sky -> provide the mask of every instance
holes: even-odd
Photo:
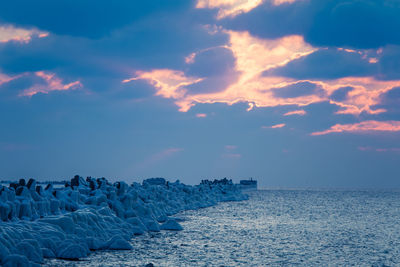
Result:
[[[35,178],[39,180],[56,180],[72,178],[75,174],[132,182],[151,177],[162,177],[195,185],[201,180],[227,177],[235,180],[252,177],[259,181],[259,187],[272,188],[279,187],[400,188],[400,28],[400,0],[155,0],[149,1],[107,0],[15,0],[3,2],[0,11],[0,179]]]

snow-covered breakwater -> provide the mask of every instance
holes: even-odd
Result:
[[[247,199],[247,195],[242,194],[239,188],[226,179],[212,182],[204,181],[199,185],[194,186],[184,185],[178,181],[171,183],[162,178],[153,178],[144,180],[142,184],[134,183],[130,186],[123,182],[111,184],[104,178],[96,179],[76,176],[62,188],[55,188],[50,184],[44,188],[31,179],[26,184],[23,179],[18,183],[13,183],[8,187],[0,186],[0,263],[4,266],[32,266],[42,263],[44,258],[79,259],[88,255],[91,250],[114,249],[132,249],[129,241],[133,235],[142,234],[146,231],[175,230],[183,230],[178,221],[170,216],[184,210],[202,208],[214,205],[222,201],[237,201]]]

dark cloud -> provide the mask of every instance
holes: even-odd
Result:
[[[324,46],[348,46],[358,48],[375,48],[389,44],[400,44],[400,37],[397,33],[400,29],[400,6],[398,1],[392,0],[383,1],[361,0],[346,1],[318,1],[321,2],[327,2],[315,15],[314,20],[309,30],[305,34],[306,40],[315,45]],[[314,5],[317,1],[315,0],[310,2]]]
[[[285,66],[267,71],[264,75],[273,75],[284,76],[299,79],[335,79],[350,76],[370,76],[377,73],[377,64],[369,64],[368,60],[362,59],[361,55],[353,52],[339,51],[336,49],[323,49],[315,52],[307,56],[291,61]]]
[[[202,77],[207,76],[217,76],[222,75],[229,71],[233,70],[235,65],[235,59],[231,50],[226,48],[220,47],[215,47],[217,48],[212,48],[205,51],[197,54],[187,73],[191,75]]]
[[[323,93],[323,91],[316,85],[312,83],[308,82],[300,82],[281,88],[279,88],[273,89],[275,98],[276,97],[285,98],[293,98],[301,96],[311,95],[314,94]]]
[[[199,53],[194,59],[194,63],[190,64],[186,75],[203,78],[205,80],[187,87],[189,93],[196,93],[194,94],[216,92],[224,90],[231,84],[238,80],[239,74],[235,69],[235,59],[230,49],[221,47],[217,47]]]
[[[113,30],[138,20],[156,12],[160,12],[175,11],[181,9],[187,9],[193,6],[193,1],[183,0],[165,1],[161,0],[143,1],[120,0],[116,1],[98,0],[61,0],[57,1],[49,0],[39,0],[35,1],[25,0],[16,0],[12,1],[6,1],[2,3],[0,11],[0,21],[26,27],[35,27],[58,34],[97,38],[109,33]]]
[[[265,38],[275,38],[291,34],[299,34],[304,36],[306,41],[315,46],[341,46],[357,48],[375,48],[389,44],[400,44],[400,35],[396,33],[400,32],[400,3],[396,0],[377,1],[367,0],[328,0],[324,1],[318,0],[312,0],[308,1],[299,1],[289,5],[273,6],[268,2],[249,12],[241,15],[233,19],[227,19],[222,23],[227,27],[238,30],[248,30],[253,34]]]
[[[354,89],[353,87],[343,87],[336,90],[330,95],[330,99],[331,99],[335,101],[343,101],[347,99],[348,93]]]
[[[79,80],[85,88],[93,92],[116,91],[121,96],[121,89],[139,85],[135,83],[131,85],[121,84],[122,80],[132,77],[137,70],[144,70],[160,68],[179,69],[188,68],[184,58],[194,52],[223,45],[228,41],[225,33],[210,35],[201,23],[203,19],[198,19],[189,12],[184,14],[180,11],[172,16],[154,15],[114,31],[107,36],[99,39],[90,39],[81,37],[51,34],[45,38],[35,38],[29,43],[8,42],[0,44],[0,71],[11,76],[23,73],[43,70],[55,73],[63,80]],[[147,94],[141,90],[129,90],[130,94],[122,94],[127,96],[137,93],[137,98]],[[219,60],[214,60],[214,64],[225,61],[224,56],[230,62],[230,54],[222,53]],[[207,53],[198,57],[199,63]],[[200,65],[207,69],[204,60]],[[217,67],[212,70],[217,71]]]
[[[265,3],[247,13],[243,13],[243,14],[233,18],[228,18],[222,21],[221,24],[230,29],[238,31],[248,31],[253,35],[263,38],[272,39],[294,34],[300,34],[306,30],[312,22],[312,18],[309,14],[314,12],[312,7],[305,4],[301,1],[292,3],[291,5],[273,6],[269,1],[265,1]]]
[[[380,100],[380,104],[373,107],[376,108],[382,108],[387,110],[387,114],[397,117],[397,119],[400,114],[400,87],[397,87],[381,95]]]
[[[34,75],[25,75],[18,79],[12,80],[6,83],[0,85],[0,98],[14,98],[22,91],[26,89],[27,89],[35,84],[45,85],[44,81],[38,77]]]
[[[378,78],[385,80],[391,80],[400,79],[400,46],[395,46],[391,45],[393,46],[388,46],[384,48],[379,60],[379,69]]]

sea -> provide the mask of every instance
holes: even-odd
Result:
[[[247,193],[251,197],[246,201],[221,203],[215,206],[198,210],[186,211],[175,215],[185,220],[181,224],[185,229],[179,232],[169,231],[162,231],[158,233],[149,233],[133,237],[131,241],[134,250],[126,251],[98,251],[91,253],[89,257],[81,261],[46,260],[45,266],[256,266],[400,266],[400,191],[368,190],[260,190]]]

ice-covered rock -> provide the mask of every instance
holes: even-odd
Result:
[[[113,236],[107,243],[107,245],[108,249],[119,250],[128,250],[132,249],[132,246],[126,240],[119,236]]]
[[[179,231],[183,230],[183,227],[176,221],[172,219],[169,219],[169,220],[161,225],[160,229],[163,230],[168,230]]]
[[[11,183],[9,187],[0,187],[0,264],[4,266],[32,266],[43,262],[43,258],[80,259],[86,257],[91,250],[108,249],[132,249],[132,245],[128,241],[135,235],[142,234],[148,231],[172,230],[177,231],[184,229],[178,222],[180,218],[173,218],[169,216],[184,210],[202,208],[214,205],[221,201],[243,200],[247,198],[235,185],[226,181],[205,182],[196,186],[184,185],[178,181],[171,183],[162,178],[153,178],[145,180],[142,185],[138,183],[134,183],[130,186],[124,182],[110,183],[104,178],[97,179],[89,177],[85,180],[81,177],[75,176],[70,182],[66,183],[64,188],[54,188],[52,184],[48,184],[44,190],[33,178],[26,183],[23,178],[17,183]]]
[[[84,248],[81,246],[77,244],[66,244],[66,246],[61,247],[57,254],[57,257],[62,259],[77,260],[80,258],[86,257],[88,255],[87,254]]]
[[[31,266],[31,264],[28,259],[28,258],[22,255],[14,254],[12,254],[4,258],[2,266],[7,267],[27,267]]]

